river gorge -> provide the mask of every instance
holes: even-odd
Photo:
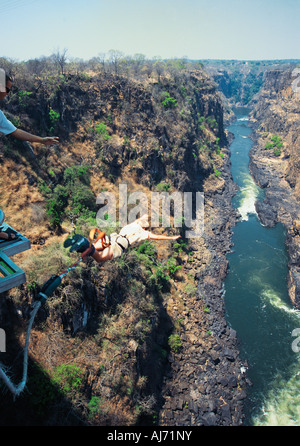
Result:
[[[250,363],[247,373],[252,383],[248,388],[245,403],[245,425],[299,425],[300,356],[297,348],[293,348],[293,333],[300,325],[300,313],[293,306],[289,298],[287,281],[288,269],[288,256],[285,244],[286,236],[286,229],[280,222],[271,228],[262,225],[257,215],[255,205],[256,201],[263,201],[264,191],[256,185],[249,171],[249,152],[254,142],[250,138],[252,130],[249,124],[250,109],[239,108],[235,109],[236,121],[227,128],[235,137],[231,145],[231,166],[233,178],[240,188],[233,201],[241,216],[233,231],[233,250],[228,256],[229,264],[229,272],[225,281],[225,304],[228,323],[237,331],[237,335],[241,343],[241,356]]]

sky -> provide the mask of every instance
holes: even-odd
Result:
[[[151,59],[155,57],[163,58],[216,59],[260,60],[265,59],[300,59],[300,0],[84,0],[0,0],[0,56],[19,61],[23,61],[50,55],[58,51],[62,52],[66,49],[69,60],[77,58],[87,60],[112,50],[117,50],[128,56],[140,53]]]

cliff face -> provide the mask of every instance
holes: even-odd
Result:
[[[259,90],[262,85],[265,70],[271,65],[266,61],[225,61],[219,60],[221,61],[207,61],[205,64],[205,69],[215,81],[219,90],[223,93],[225,101],[228,101],[231,105],[238,106],[246,106],[252,98]]]
[[[94,223],[96,197],[102,190],[118,195],[120,183],[128,185],[128,192],[142,191],[149,197],[152,191],[205,192],[205,228],[203,237],[172,246],[158,243],[128,252],[118,261],[97,265],[91,260],[67,277],[40,314],[33,332],[29,389],[32,396],[27,394],[14,405],[8,397],[0,402],[4,423],[13,424],[20,421],[26,407],[27,418],[20,423],[120,425],[134,424],[155,416],[161,424],[229,425],[241,423],[245,381],[241,369],[235,333],[227,327],[221,289],[227,267],[226,254],[230,248],[230,231],[236,217],[230,203],[235,192],[230,173],[230,162],[223,122],[222,104],[213,84],[202,70],[189,70],[185,72],[140,80],[105,73],[31,80],[32,84],[22,85],[22,94],[14,94],[3,110],[18,126],[34,133],[52,133],[60,136],[60,144],[50,149],[19,144],[7,138],[1,139],[1,206],[5,212],[7,222],[26,235],[32,242],[31,252],[19,255],[19,263],[27,273],[28,285],[10,291],[3,300],[0,316],[11,314],[16,335],[6,359],[9,365],[23,344],[23,334],[31,302],[44,281],[72,263],[72,258],[61,246],[74,223],[77,231],[86,235]],[[80,384],[76,387],[66,378],[73,374]],[[2,319],[0,326],[11,332],[12,327]],[[33,385],[38,380],[40,389]]]
[[[253,176],[261,187],[265,188],[265,199],[262,204],[258,203],[257,210],[263,223],[267,225],[274,225],[276,221],[282,222],[287,227],[287,244],[290,258],[289,267],[289,288],[290,298],[296,307],[300,309],[300,234],[299,230],[300,224],[300,139],[299,135],[300,117],[300,95],[295,89],[296,76],[293,75],[293,68],[282,70],[274,70],[267,73],[265,77],[265,83],[259,94],[253,100],[253,110],[251,120],[254,131],[255,143],[250,154],[251,161],[250,166]]]

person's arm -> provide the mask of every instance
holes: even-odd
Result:
[[[31,134],[20,129],[16,129],[15,131],[10,134],[12,136],[19,140],[31,142],[35,142],[47,145],[54,144],[59,142],[59,138],[57,137],[41,137],[34,135]]]
[[[156,234],[149,232],[148,233],[148,238],[152,240],[176,240],[181,237],[180,235],[174,236],[169,236],[162,234],[163,235]]]
[[[97,251],[97,248],[95,251],[93,255],[92,256],[98,263],[108,261],[106,260],[111,260],[113,257],[113,251],[112,246],[110,246],[101,251]]]

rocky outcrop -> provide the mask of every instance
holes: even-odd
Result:
[[[300,116],[300,95],[293,89],[293,82],[295,78],[293,74],[293,68],[282,70],[273,70],[266,74],[264,86],[260,92],[253,101],[254,108],[250,120],[253,130],[254,144],[250,152],[250,170],[255,180],[265,191],[265,197],[263,202],[256,205],[257,211],[262,223],[268,226],[273,226],[278,222],[283,223],[287,230],[286,242],[289,255],[289,271],[288,284],[290,298],[296,308],[300,308],[300,238],[299,233],[300,211],[300,140],[299,136]]]

